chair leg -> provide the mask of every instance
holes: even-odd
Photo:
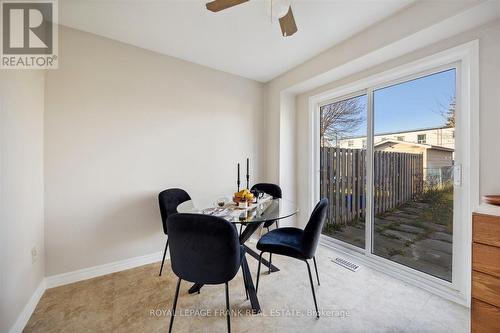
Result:
[[[228,333],[231,333],[230,313],[229,296],[229,291],[228,284],[226,281],[225,286],[226,304],[226,308],[227,314],[226,312],[227,321],[227,325]]]
[[[173,305],[170,322],[169,329],[169,333],[171,333],[173,325],[173,323],[175,315],[176,307],[178,298],[179,290],[180,290],[181,278],[179,278],[177,284],[176,291],[174,299]]]
[[[164,265],[164,263],[167,251],[168,245],[168,240],[167,238],[166,245],[164,251],[162,262],[159,274],[159,276],[161,276],[163,267]]]
[[[311,287],[312,292],[315,306],[317,318],[319,318],[319,313],[317,305],[316,297],[314,288],[314,284],[313,281],[310,266],[306,259],[305,261],[307,265],[309,276]]]
[[[269,262],[269,268],[268,273],[270,276],[271,272],[272,257],[272,253],[270,253]]]
[[[320,282],[319,277],[317,266],[315,258],[315,257],[314,255],[313,260],[315,269],[317,278],[318,286],[320,286]]]
[[[240,237],[242,233],[242,229],[243,225],[241,224],[240,226],[239,235]]]
[[[247,282],[244,272],[243,274],[243,270],[242,272],[243,278],[245,290],[246,296],[246,300],[250,299],[249,298],[247,286]]]
[[[260,271],[261,267],[262,259],[263,252],[261,252],[259,256],[259,261],[257,274],[256,285],[256,295],[258,291],[258,290],[260,275]]]

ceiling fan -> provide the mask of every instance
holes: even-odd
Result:
[[[287,0],[271,0],[271,10],[272,16],[278,17],[283,36],[285,37],[290,36],[297,32],[297,28],[291,7]],[[216,12],[241,4],[246,2],[250,0],[216,0],[206,3],[206,7],[209,11]]]

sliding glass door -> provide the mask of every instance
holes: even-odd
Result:
[[[452,275],[453,209],[453,176],[455,141],[455,70],[451,69],[373,91],[374,132],[374,164],[373,246],[372,253],[398,263],[451,282]]]
[[[330,199],[330,207],[323,234],[348,247],[363,249],[370,254],[413,269],[448,282],[452,282],[453,258],[453,229],[455,194],[453,175],[458,163],[455,144],[456,68],[450,67],[445,69],[379,86],[367,87],[364,92],[335,99],[320,105],[319,129],[320,139],[320,165],[319,186],[320,196]]]

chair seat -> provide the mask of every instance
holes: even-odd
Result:
[[[273,230],[261,237],[257,244],[257,249],[263,252],[268,252],[303,259],[304,257],[301,246],[303,234],[303,230],[291,227],[286,227]]]

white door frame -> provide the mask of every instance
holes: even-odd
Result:
[[[451,283],[416,270],[396,263],[371,253],[372,215],[367,213],[365,247],[362,249],[327,236],[322,236],[322,243],[342,252],[356,261],[361,262],[434,293],[466,306],[470,306],[471,242],[471,213],[479,206],[479,59],[479,41],[475,40],[424,58],[334,89],[323,92],[309,98],[309,151],[310,171],[308,188],[311,209],[319,199],[320,150],[319,139],[319,106],[329,101],[363,91],[367,93],[367,177],[372,180],[373,170],[373,115],[371,111],[373,107],[372,94],[374,87],[380,87],[388,84],[407,80],[447,68],[456,68],[457,86],[457,103],[456,116],[458,120],[457,136],[455,146],[460,147],[462,167],[462,184],[458,190],[460,194],[459,210],[454,209],[453,246],[453,270]],[[372,186],[367,186],[367,212],[372,212],[373,199]]]

